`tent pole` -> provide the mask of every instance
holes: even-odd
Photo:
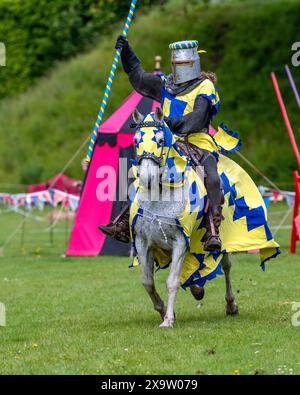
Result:
[[[49,233],[50,245],[53,245],[53,240],[54,242],[53,237],[53,206],[51,207],[50,205],[50,222]]]
[[[290,139],[294,153],[295,154],[298,165],[299,169],[300,167],[300,155],[296,141],[295,137],[286,109],[281,93],[277,80],[276,76],[274,72],[271,72],[271,77],[275,91],[284,120]]]
[[[24,247],[25,237],[25,230],[26,216],[24,216],[24,218],[22,222],[21,237],[21,249],[25,248]]]
[[[300,99],[298,91],[294,81],[293,77],[289,68],[288,65],[285,65],[285,69],[291,86],[295,96],[299,109],[300,109]]]
[[[65,239],[66,247],[68,247],[68,241],[69,225],[69,202],[67,202],[66,212],[65,223]]]

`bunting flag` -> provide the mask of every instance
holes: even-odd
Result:
[[[44,191],[31,193],[11,194],[4,193],[0,193],[0,204],[1,204],[17,208],[21,206],[26,208],[29,212],[32,208],[36,208],[42,211],[46,205],[53,207],[56,207],[61,204],[67,209],[69,208],[73,211],[76,211],[78,207],[80,197],[66,193],[56,189],[50,189]]]
[[[258,188],[265,201],[280,202],[284,200],[285,200],[289,208],[291,208],[294,206],[295,196],[295,192],[289,191],[278,190],[270,189],[267,187],[263,186],[259,186]]]

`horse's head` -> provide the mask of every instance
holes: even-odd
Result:
[[[160,169],[165,165],[165,161],[169,151],[173,143],[173,137],[171,132],[165,122],[164,122],[162,110],[158,107],[155,112],[144,116],[135,110],[133,114],[133,118],[137,126],[137,128],[134,139],[135,145],[136,146],[137,160],[139,167],[139,180],[142,187],[146,189],[159,187],[160,182]]]

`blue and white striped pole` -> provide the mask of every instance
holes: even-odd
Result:
[[[108,79],[104,95],[98,116],[92,134],[87,154],[86,159],[87,163],[91,161],[92,156],[96,142],[99,126],[101,125],[107,104],[113,81],[119,61],[121,53],[121,49],[117,49],[115,55],[111,68]],[[127,18],[124,27],[122,34],[127,36],[128,32],[134,13],[137,1],[138,0],[132,0]]]

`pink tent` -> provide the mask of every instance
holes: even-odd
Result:
[[[110,201],[111,200],[101,201],[97,198],[97,188],[103,179],[100,174],[105,165],[115,170],[116,178],[113,184],[108,186],[117,197],[123,196],[127,197],[127,186],[124,181],[127,176],[130,165],[130,159],[134,158],[133,141],[133,135],[134,131],[129,127],[133,123],[132,114],[133,111],[136,107],[142,114],[147,114],[154,110],[159,104],[151,99],[142,97],[139,93],[133,92],[111,116],[100,126],[96,146],[93,155],[85,180],[84,185],[69,244],[66,254],[68,256],[95,256],[100,254],[113,255],[128,255],[129,251],[129,245],[114,240],[110,238],[106,238],[98,228],[99,224],[107,224],[114,217],[118,214],[121,209],[123,202],[118,200]],[[119,158],[126,158],[127,162],[126,169],[123,168],[119,169]],[[118,182],[119,173],[123,175]]]

